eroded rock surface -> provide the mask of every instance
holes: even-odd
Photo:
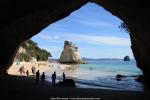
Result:
[[[64,44],[64,51],[63,49],[62,53],[60,57],[60,60],[58,60],[62,63],[82,63],[82,60],[78,51],[78,47],[76,46],[74,46],[76,45],[71,42],[67,41],[65,41]]]

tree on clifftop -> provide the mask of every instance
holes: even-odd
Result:
[[[44,61],[48,60],[48,57],[51,57],[51,53],[45,50],[38,47],[38,44],[30,39],[22,43],[21,47],[25,49],[26,51],[27,52],[22,52],[17,54],[16,58],[21,61],[24,61],[22,60],[27,61],[28,61],[32,60],[33,57],[36,58],[37,61]]]

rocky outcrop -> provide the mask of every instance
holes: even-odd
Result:
[[[67,41],[65,41],[64,44],[64,50],[63,50],[59,60],[60,63],[82,63],[82,60],[78,51],[78,47],[74,46],[76,45],[71,42]]]
[[[124,59],[124,61],[130,61],[130,57],[129,56],[125,56]]]
[[[18,52],[19,53],[27,53],[26,49],[21,46],[20,45]]]
[[[30,39],[22,43],[22,45],[20,46],[15,58],[17,59],[15,60],[24,61],[28,61],[26,62],[31,61],[47,61],[49,56],[50,58],[51,56],[50,52],[49,52],[46,50],[39,48],[37,43]]]
[[[116,76],[116,80],[119,81],[126,77],[125,75],[117,74]]]
[[[63,81],[58,83],[57,85],[56,83],[56,86],[63,87],[76,87],[75,81],[72,79],[67,79]]]

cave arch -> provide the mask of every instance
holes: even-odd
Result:
[[[22,42],[30,38],[38,33],[50,24],[55,22],[69,15],[73,11],[78,9],[89,1],[97,4],[103,7],[112,14],[123,20],[130,30],[131,46],[134,56],[137,62],[137,66],[141,69],[146,77],[149,78],[150,74],[150,64],[149,60],[150,52],[150,46],[149,42],[150,34],[149,36],[150,30],[148,29],[149,25],[149,10],[148,1],[144,0],[145,1],[129,0],[96,0],[72,0],[74,1],[68,0],[46,0],[38,1],[32,0],[28,1],[24,0],[20,1],[19,0],[15,0],[12,2],[7,1],[3,0],[0,5],[1,5],[1,7],[0,11],[2,12],[2,16],[0,16],[0,36],[0,47],[1,45],[0,54],[0,70],[1,72],[6,70],[12,63],[19,46]]]

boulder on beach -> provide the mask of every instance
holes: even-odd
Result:
[[[124,59],[124,61],[130,61],[130,57],[129,56],[125,56]]]
[[[76,87],[75,82],[73,79],[67,79],[63,81],[58,83],[57,85],[56,83],[56,86],[67,87]]]
[[[82,57],[81,59],[80,55],[78,51],[78,47],[76,46],[74,46],[76,45],[71,42],[67,41],[65,41],[64,44],[64,50],[63,50],[59,60],[60,63],[85,63],[82,61]]]
[[[117,74],[116,76],[116,80],[120,81],[122,79],[126,77],[125,75]]]

